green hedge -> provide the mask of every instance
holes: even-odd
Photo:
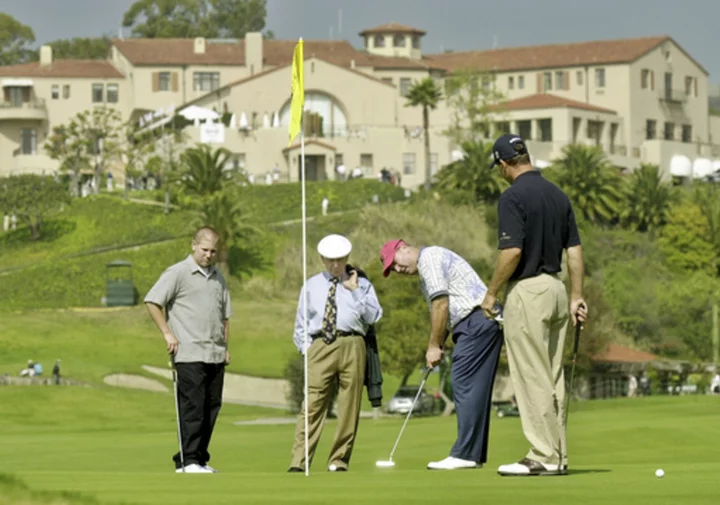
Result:
[[[132,270],[134,283],[140,300],[166,268],[173,263],[181,260],[189,254],[189,243],[187,239],[179,239],[168,242],[147,246],[139,250],[98,254],[84,258],[57,261],[19,272],[13,272],[0,277],[0,306],[4,309],[87,307],[102,307],[101,299],[106,292],[107,263],[114,260],[126,260],[133,264]]]
[[[35,263],[52,259],[59,259],[109,248],[127,246],[174,238],[191,232],[189,225],[191,220],[189,212],[177,211],[165,215],[162,208],[134,203],[110,196],[99,195],[75,200],[62,212],[48,219],[43,226],[44,235],[39,241],[31,242],[26,227],[0,234],[0,270],[23,266],[29,266]]]

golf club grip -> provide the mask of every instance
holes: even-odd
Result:
[[[577,355],[579,346],[580,335],[581,329],[581,325],[578,321],[575,328],[575,335],[574,342],[573,355]]]

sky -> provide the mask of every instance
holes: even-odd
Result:
[[[358,48],[363,44],[359,31],[384,23],[395,22],[426,30],[422,48],[425,53],[435,53],[447,50],[474,50],[542,44],[561,43],[655,35],[669,35],[707,69],[712,83],[720,84],[720,57],[716,48],[720,45],[720,0],[514,0],[510,1],[448,0],[267,0],[268,14],[266,25],[280,39],[345,39]],[[135,0],[0,0],[0,12],[8,13],[34,30],[38,44],[61,38],[98,36],[104,34],[118,34],[123,14]]]

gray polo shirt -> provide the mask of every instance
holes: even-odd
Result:
[[[186,259],[169,267],[163,273],[147,294],[144,301],[166,308],[168,326],[179,341],[175,362],[193,362],[220,363],[224,362],[227,347],[224,334],[224,320],[231,317],[230,297],[226,282],[220,271],[215,267],[210,267],[208,275],[203,271],[189,255]]]

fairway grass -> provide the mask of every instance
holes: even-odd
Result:
[[[327,424],[309,477],[288,473],[294,425],[236,425],[235,421],[276,415],[265,410],[226,404],[221,412],[211,447],[212,465],[222,471],[215,475],[175,475],[170,458],[177,444],[172,395],[107,388],[58,388],[0,387],[0,445],[3,449],[0,472],[19,479],[35,492],[73,492],[102,503],[170,504],[319,504],[452,503],[613,504],[716,504],[720,495],[718,450],[720,446],[720,397],[641,398],[574,403],[569,418],[570,476],[562,477],[503,478],[496,474],[497,466],[523,457],[526,447],[518,418],[492,418],[488,465],[484,469],[434,473],[424,468],[428,461],[446,457],[454,439],[456,418],[411,418],[394,458],[398,466],[392,469],[375,469],[375,461],[387,458],[401,426],[403,418],[362,419],[349,473],[327,473],[326,460],[335,425],[333,420]],[[24,497],[0,481],[0,504],[14,505],[39,503],[40,498]],[[661,480],[653,476],[658,467],[667,473]]]

